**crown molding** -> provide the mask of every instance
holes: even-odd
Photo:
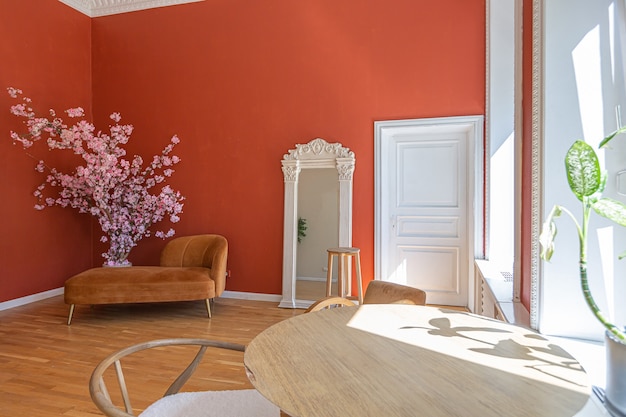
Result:
[[[143,10],[153,8],[196,2],[204,0],[58,0],[61,2],[90,17],[97,17]]]

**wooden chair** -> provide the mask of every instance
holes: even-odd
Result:
[[[355,306],[356,304],[350,300],[342,297],[334,296],[329,296],[316,301],[307,309],[306,308],[305,313],[323,310],[324,309],[339,307],[344,306]]]
[[[363,304],[392,304],[394,303],[403,304],[426,305],[426,292],[416,288],[390,282],[377,280],[373,280],[369,284],[364,296]]]
[[[254,389],[244,389],[232,391],[179,392],[198,367],[208,349],[215,352],[222,362],[227,361],[226,352],[219,352],[225,350],[245,352],[245,345],[214,340],[181,338],[156,340],[130,346],[110,355],[97,365],[90,378],[89,387],[91,398],[100,411],[109,417],[135,417],[122,367],[122,359],[124,359],[128,373],[133,372],[140,376],[140,383],[146,383],[151,379],[146,374],[151,371],[163,369],[163,374],[172,369],[173,365],[161,360],[156,363],[146,361],[147,355],[138,354],[133,358],[127,358],[133,354],[152,349],[162,357],[164,348],[177,346],[190,345],[198,348],[196,355],[186,368],[177,376],[166,391],[162,398],[149,405],[139,416],[151,417],[165,415],[169,417],[192,417],[201,416],[206,417],[215,416],[232,417],[242,415],[242,410],[248,411],[251,416],[279,417],[281,411]],[[116,395],[116,400],[123,403],[123,408],[114,405],[104,379],[112,380],[112,375],[107,370],[114,366],[121,395],[121,402]],[[230,400],[227,405],[212,402],[223,399],[227,395]],[[140,391],[146,392],[145,387],[140,386]],[[189,401],[195,401],[192,407]],[[144,364],[137,364],[144,360]]]
[[[375,280],[370,282],[363,298],[363,304],[401,304],[426,305],[426,292],[416,288],[385,281]],[[345,306],[355,306],[356,304],[349,299],[343,297],[333,296],[329,296],[316,301],[304,312],[306,313],[331,308]]]

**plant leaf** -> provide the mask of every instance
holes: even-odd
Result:
[[[592,147],[582,140],[577,140],[570,148],[567,153],[565,159],[565,163],[568,182],[571,190],[581,202],[584,197],[588,197],[601,190],[602,180],[602,174],[597,156]]]
[[[540,257],[546,261],[550,261],[551,258],[554,252],[554,242],[557,232],[556,224],[553,220],[562,214],[561,208],[557,205],[555,205],[546,219],[543,224],[539,240],[541,247]]]
[[[626,227],[626,205],[619,201],[608,198],[603,198],[593,203],[592,207],[596,213],[622,226]]]
[[[599,147],[600,148],[604,147],[609,141],[619,134],[626,132],[626,126],[624,126],[610,134],[600,142]]]

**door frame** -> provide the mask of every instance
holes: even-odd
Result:
[[[467,201],[468,219],[467,223],[468,249],[468,296],[467,305],[470,311],[475,311],[475,294],[474,259],[484,259],[484,253],[484,129],[484,116],[479,115],[434,118],[410,119],[383,121],[375,121],[374,125],[375,135],[375,249],[375,279],[381,280],[382,276],[382,238],[382,199],[384,183],[382,185],[382,166],[383,144],[383,137],[386,130],[401,128],[422,128],[426,130],[435,127],[449,128],[451,132],[466,132],[469,143],[467,145],[467,172],[474,173],[473,178],[468,178],[467,189]]]

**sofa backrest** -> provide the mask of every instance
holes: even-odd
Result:
[[[204,267],[211,269],[210,276],[215,282],[215,290],[218,297],[224,291],[225,285],[227,264],[228,244],[226,238],[220,235],[210,234],[186,236],[176,238],[167,243],[161,254],[160,265],[170,267]]]

